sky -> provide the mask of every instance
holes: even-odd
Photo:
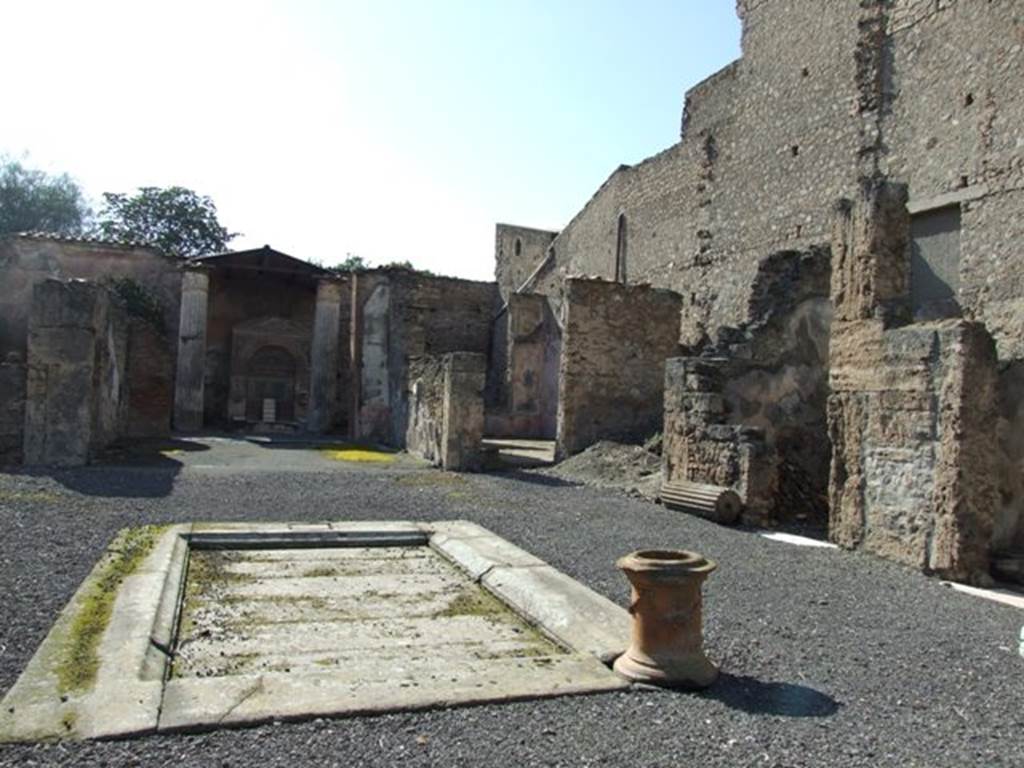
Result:
[[[293,0],[112,1],[0,0],[0,72],[4,72],[0,152],[48,172],[72,174],[98,207],[102,192],[130,192],[141,186],[185,186],[215,200],[221,222],[241,235],[230,244],[236,249],[269,245],[300,258],[331,265],[354,253],[376,265],[405,260],[436,273],[493,280],[494,224],[500,222],[557,230],[564,226],[619,164],[636,162],[677,142],[684,91],[739,56],[739,26],[733,0]]]

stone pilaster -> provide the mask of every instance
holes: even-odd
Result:
[[[182,278],[181,305],[175,390],[174,423],[176,429],[188,431],[200,430],[203,426],[205,365],[209,277],[204,268],[189,265],[183,273]]]
[[[35,285],[29,323],[24,438],[24,463],[28,465],[78,466],[88,463],[93,449],[96,426],[97,382],[104,378],[97,375],[97,344],[107,342],[103,330],[106,325],[105,292],[94,283],[79,280],[65,281],[50,278]],[[112,393],[105,392],[106,397],[116,400]]]
[[[333,422],[337,397],[337,380],[341,295],[343,283],[333,278],[324,278],[318,282],[311,355],[309,399],[307,425],[310,432],[323,432],[329,430]]]

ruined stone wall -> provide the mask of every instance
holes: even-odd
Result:
[[[749,322],[748,301],[760,258],[782,249],[802,249],[828,240],[829,202],[847,191],[856,178],[860,137],[859,122],[851,118],[857,95],[856,48],[861,10],[856,0],[826,3],[804,0],[790,3],[770,2],[744,6],[744,56],[687,93],[682,142],[634,166],[621,166],[553,242],[561,273],[613,277],[618,246],[618,217],[626,220],[626,278],[678,291],[684,298],[683,342],[695,346],[723,325],[736,326]]]
[[[630,286],[594,279],[573,278],[565,282],[564,324],[559,375],[559,393],[557,423],[557,454],[563,459],[602,439],[637,440],[661,430],[666,359],[678,355],[680,297],[675,293],[646,286]]]
[[[1013,361],[1001,364],[997,388],[998,416],[996,435],[1000,458],[998,473],[1000,500],[995,516],[993,534],[993,551],[998,552],[1024,552],[1024,361]]]
[[[25,390],[25,423],[23,457],[25,464],[40,465],[74,466],[84,464],[120,435],[127,400],[126,363],[128,341],[127,319],[104,288],[91,282],[49,279],[37,283],[33,292],[27,344],[27,372]]]
[[[405,445],[409,453],[422,458],[438,466],[442,465],[442,442],[445,387],[445,365],[444,356],[419,356],[410,358],[408,372],[407,391],[409,415]]]
[[[1021,199],[1024,171],[1019,135],[1024,99],[1012,74],[1020,68],[1023,15],[1012,0],[986,2],[917,0],[838,0],[834,2],[767,0],[737,3],[743,22],[743,57],[688,91],[680,143],[640,163],[618,168],[551,244],[557,260],[533,289],[559,298],[558,282],[570,275],[615,276],[619,216],[627,222],[626,278],[678,291],[685,298],[681,341],[694,347],[717,335],[717,328],[748,323],[747,298],[761,259],[774,251],[828,243],[831,200],[854,196],[858,177],[879,174],[909,185],[911,211],[958,206],[962,217],[958,298],[965,317],[984,321],[994,335],[1001,360],[1019,359],[1024,351],[1023,273],[1015,249],[1024,231]]]
[[[23,458],[22,448],[24,431],[25,406],[26,368],[25,363],[15,362],[0,362],[0,466],[20,464]]]
[[[907,184],[911,210],[954,204],[962,211],[958,298],[965,317],[983,321],[996,339],[1000,360],[1024,359],[1024,271],[1021,267],[1021,245],[1024,241],[1024,156],[1020,126],[1024,116],[1024,93],[1019,86],[1019,74],[1024,64],[1024,18],[1019,3],[1007,0],[980,3],[962,0],[939,3],[904,0],[896,3],[889,20],[892,92],[896,95],[880,126],[888,151],[883,158],[883,172]]]
[[[834,311],[830,347],[829,433],[833,449],[830,482],[830,538],[844,546],[861,548],[953,579],[985,582],[993,543],[994,519],[999,508],[999,454],[994,438],[998,410],[995,344],[982,324],[961,319],[909,324],[910,225],[906,188],[876,180],[863,182],[857,198],[837,210],[833,247],[832,296]]]
[[[486,372],[486,358],[483,354],[456,352],[437,356],[415,356],[409,359],[407,393],[409,414],[405,444],[410,453],[417,455],[444,469],[452,471],[474,471],[480,468],[484,421],[483,397]]]
[[[999,477],[1001,502],[997,512],[993,542],[995,549],[1024,549],[1024,441],[1024,389],[1020,385],[1024,354],[1024,273],[1021,249],[1024,242],[1024,151],[1020,128],[1024,113],[1024,96],[1017,80],[1024,62],[1024,17],[1018,3],[1007,0],[979,3],[962,0],[940,3],[901,1],[893,9],[889,23],[893,101],[880,126],[888,151],[883,157],[884,171],[908,184],[911,211],[927,211],[949,206],[960,212],[959,250],[950,281],[962,317],[983,322],[995,340],[1000,365],[998,442],[1001,454]]]
[[[495,275],[502,301],[507,301],[510,294],[520,289],[546,256],[552,241],[557,233],[548,231],[499,223],[496,227],[495,246]]]
[[[735,488],[745,503],[744,519],[749,525],[796,519],[824,524],[827,519],[829,460],[826,413],[829,332],[831,323],[830,284],[830,255],[827,248],[804,251],[782,251],[764,260],[753,284],[748,312],[754,321],[740,328],[721,329],[718,344],[705,349],[700,356],[671,360],[666,375],[663,469],[666,480],[683,479]]]
[[[723,395],[732,367],[728,358],[708,356],[670,358],[666,363],[662,457],[662,480],[673,482],[683,480],[729,488],[737,492],[744,503],[743,520],[745,524],[762,525],[772,519],[778,487],[779,463],[777,453],[766,444],[764,431],[760,428],[738,424],[730,420],[736,413]]]
[[[404,269],[387,270],[391,289],[388,354],[389,376],[393,384],[390,393],[390,432],[388,442],[399,447],[405,438],[408,417],[406,393],[407,367],[409,359],[414,356],[443,354],[449,352],[474,352],[486,355],[490,347],[492,321],[498,309],[500,299],[495,283],[479,282],[427,275]]]
[[[510,295],[505,310],[497,322],[497,331],[506,334],[501,346],[502,356],[495,355],[493,343],[489,374],[493,380],[495,369],[501,378],[502,400],[489,402],[487,430],[489,436],[552,439],[556,431],[558,391],[558,370],[561,346],[561,331],[546,297],[539,294],[522,293]]]
[[[886,330],[875,320],[841,324],[835,337],[831,376],[830,419],[833,460],[830,538],[848,548],[860,547],[886,557],[954,579],[983,582],[987,579],[994,515],[998,502],[995,446],[992,441],[996,418],[996,374],[994,344],[982,325],[962,320],[935,321]]]
[[[108,243],[43,236],[11,235],[0,238],[0,276],[3,282],[3,290],[0,294],[0,361],[13,352],[23,357],[25,353],[32,294],[35,285],[49,278],[76,278],[102,282],[118,278],[130,278],[146,288],[159,300],[165,327],[171,339],[176,337],[180,299],[181,274],[179,261],[146,248],[124,246]]]
[[[20,461],[25,418],[23,405],[26,387],[29,322],[32,314],[35,288],[51,278],[77,278],[120,289],[111,299],[125,319],[127,334],[117,342],[127,344],[121,361],[127,363],[118,386],[126,393],[124,423],[114,431],[135,436],[160,436],[169,433],[174,371],[174,354],[171,341],[177,333],[181,277],[178,261],[148,249],[98,242],[43,236],[12,235],[0,238],[0,279],[5,287],[0,298],[0,361],[5,361],[0,383],[0,399],[5,403],[0,421],[0,455],[12,462]],[[103,418],[99,428],[106,429],[111,419]]]
[[[353,376],[357,370],[358,389],[352,405],[356,418],[352,436],[399,447],[405,444],[408,422],[408,402],[407,371],[409,358],[459,351],[487,354],[491,344],[492,324],[500,300],[496,284],[427,275],[402,268],[389,268],[361,273],[356,277],[355,306],[350,348],[353,352]]]
[[[829,243],[833,200],[864,198],[860,179],[906,185],[909,195],[896,205],[870,203],[872,215],[848,220],[853,230],[833,248],[837,325],[831,346],[849,339],[847,323],[878,323],[882,335],[928,316],[916,303],[926,283],[949,291],[940,316],[982,322],[995,341],[999,364],[997,440],[999,456],[978,471],[999,479],[991,542],[996,549],[1024,547],[1024,353],[1024,267],[1018,251],[1024,239],[1024,150],[1020,129],[1024,100],[1018,76],[1024,51],[1024,16],[1016,0],[737,0],[737,10],[743,22],[743,57],[687,92],[680,143],[640,163],[618,168],[552,243],[556,263],[545,266],[533,290],[563,301],[562,281],[576,274],[615,276],[642,281],[677,291],[684,298],[680,340],[692,353],[732,348],[736,328],[745,333],[758,323],[754,292],[774,252],[804,250]],[[931,369],[931,386],[960,365],[955,337],[922,327],[919,332],[951,346]],[[936,520],[948,517],[944,503],[965,504],[984,489],[962,488],[956,502],[936,500]],[[893,467],[879,463],[871,482],[884,482]],[[735,384],[731,398],[740,407],[749,397]],[[878,361],[868,355],[859,361],[867,370]],[[943,224],[929,233],[929,217]],[[727,419],[714,427],[741,427]],[[971,347],[983,359],[980,342]]]

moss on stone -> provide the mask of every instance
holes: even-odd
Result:
[[[495,598],[481,590],[463,590],[453,598],[445,608],[433,614],[432,618],[447,618],[467,616],[492,616],[500,614],[510,613],[508,608]]]
[[[318,566],[303,572],[302,576],[309,578],[331,577],[334,576],[339,575],[339,570],[329,566]]]
[[[157,539],[167,526],[142,526],[142,527],[122,529],[109,547],[71,623],[67,639],[56,669],[59,690],[64,693],[86,691],[93,685],[99,665],[98,648],[111,616],[118,592],[125,579],[134,573],[152,549]]]

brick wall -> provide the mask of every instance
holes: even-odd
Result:
[[[602,439],[636,440],[661,430],[665,367],[665,360],[678,354],[678,332],[680,297],[675,293],[646,286],[629,286],[601,280],[575,278],[566,281],[557,424],[557,453],[563,459]]]
[[[131,437],[166,437],[170,432],[174,393],[174,366],[175,354],[165,330],[157,330],[149,323],[138,318],[129,317],[127,348],[127,361],[126,378],[128,393],[123,433]]]

